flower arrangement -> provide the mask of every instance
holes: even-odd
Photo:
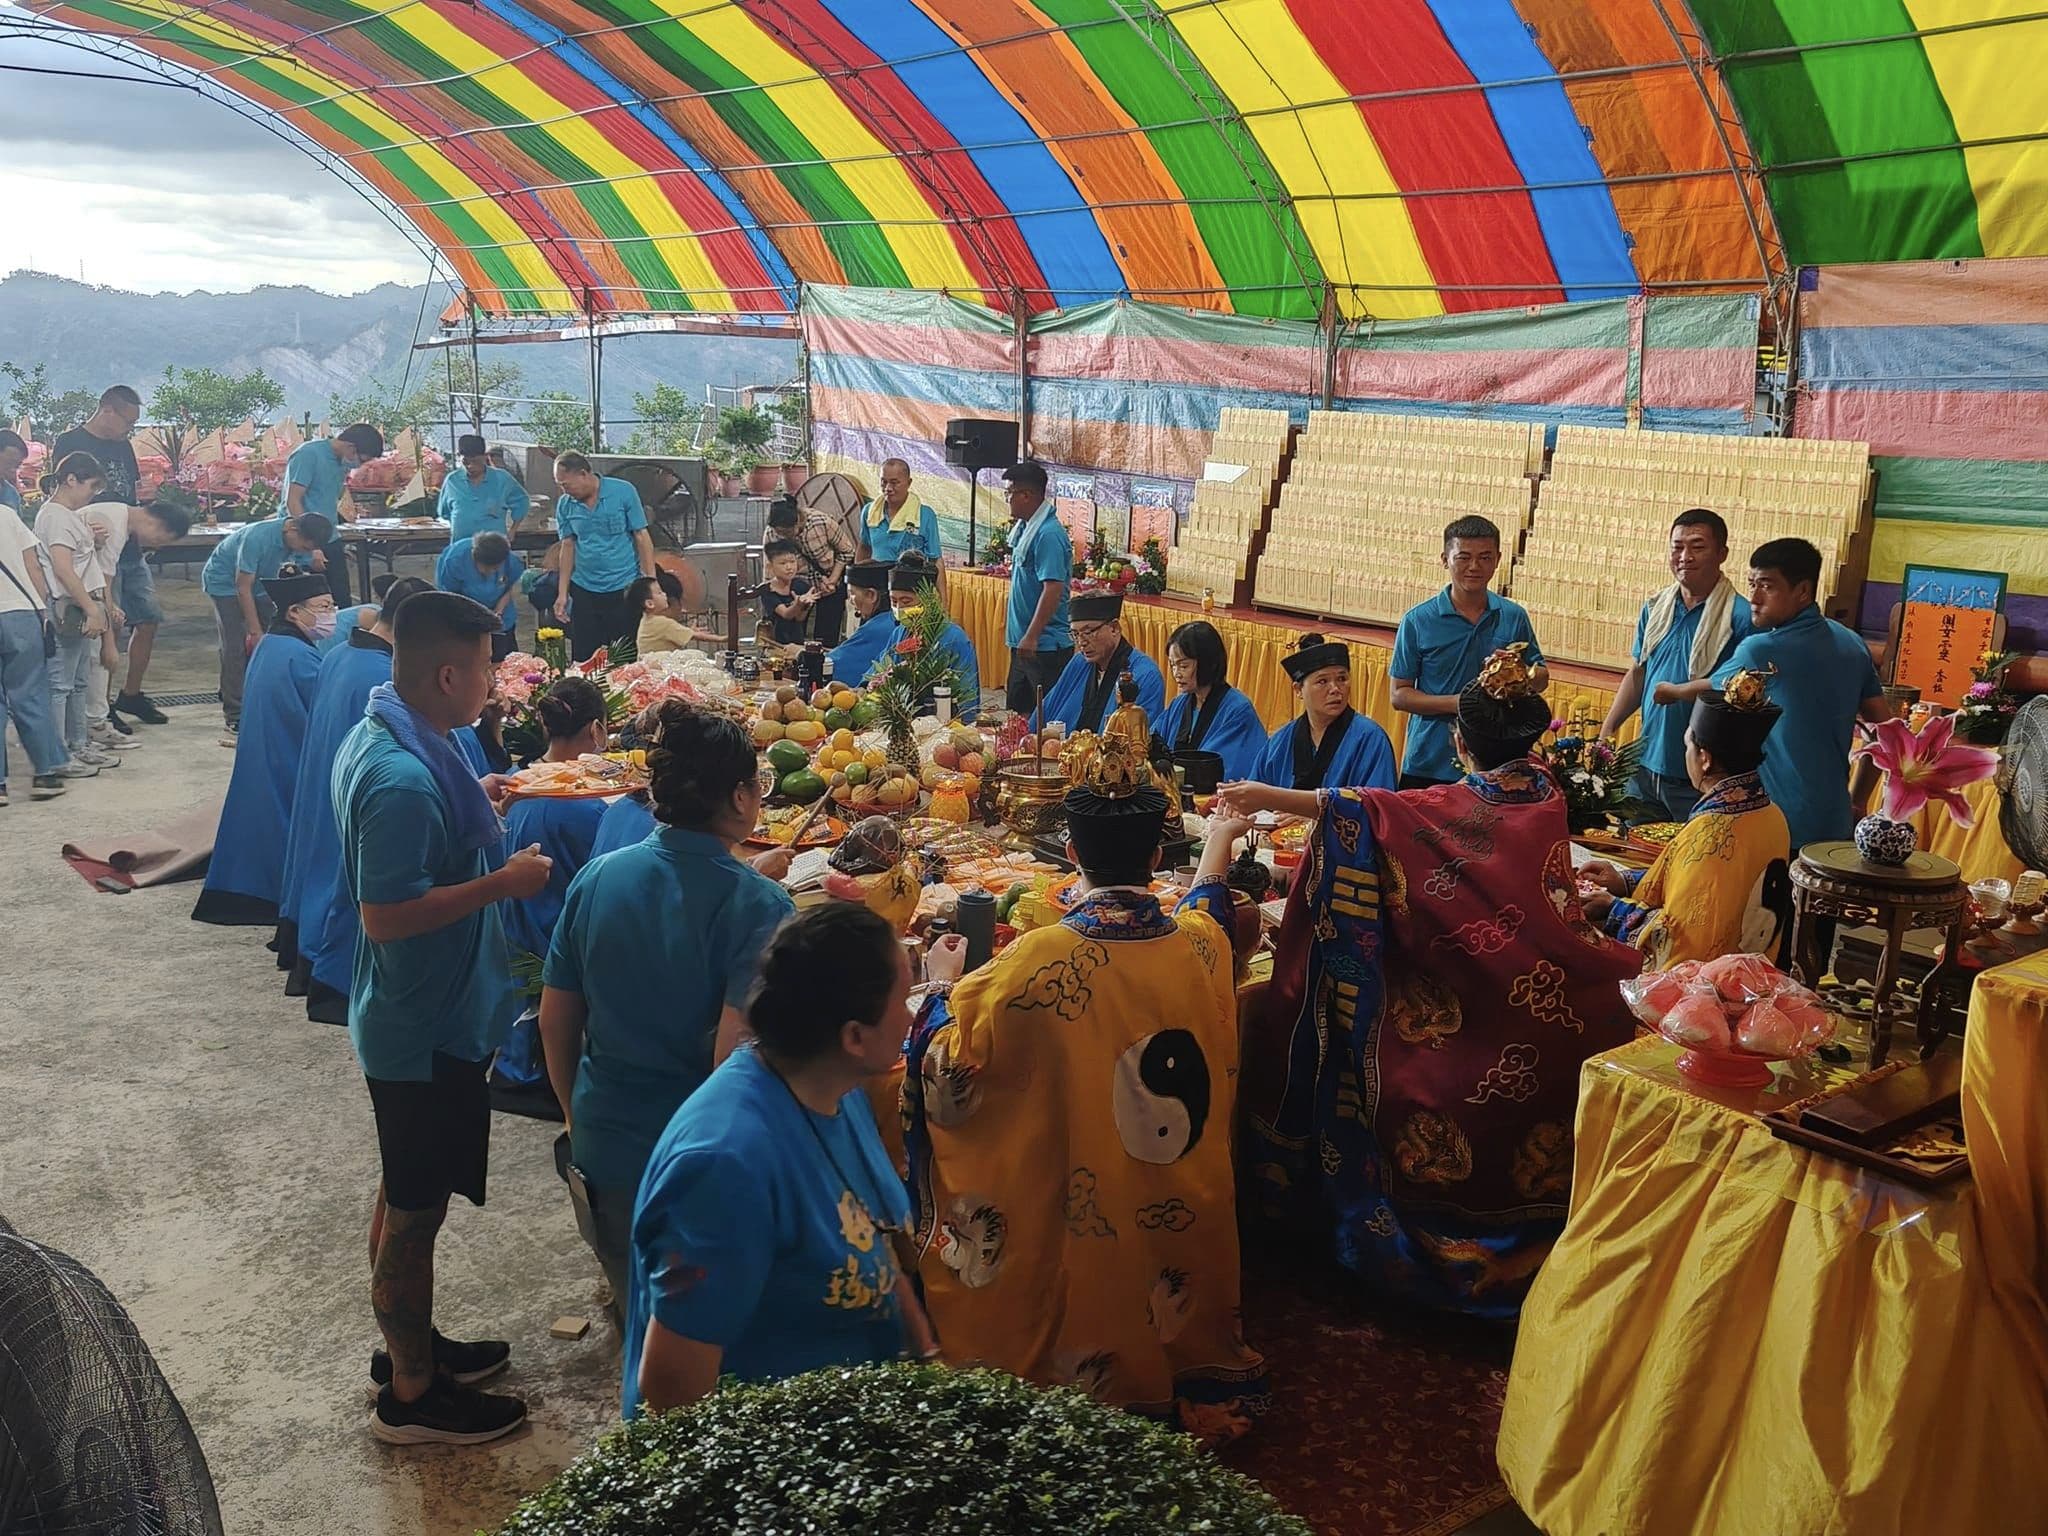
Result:
[[[1960,828],[1972,828],[1975,814],[1960,790],[1993,775],[1998,763],[1998,754],[1986,748],[1954,744],[1957,716],[1941,715],[1929,719],[1917,733],[1906,721],[1895,719],[1880,723],[1852,755],[1863,756],[1884,773],[1883,816],[1894,822],[1906,822],[1933,800],[1943,803]]]
[[[1955,733],[1965,741],[1992,747],[2003,743],[2019,707],[2019,698],[2005,688],[2005,673],[2016,658],[2012,652],[1985,651],[1972,671],[1973,682],[1955,712]]]
[[[1584,716],[1568,720],[1555,719],[1551,722],[1552,740],[1536,754],[1551,770],[1565,794],[1569,824],[1574,833],[1600,827],[1628,817],[1635,806],[1628,789],[1641,759],[1641,740],[1620,744],[1599,735],[1599,722]]]
[[[1132,565],[1137,569],[1136,588],[1141,594],[1158,595],[1166,590],[1167,555],[1161,539],[1156,536],[1145,538]]]
[[[494,668],[494,696],[505,708],[506,716],[502,731],[504,745],[516,763],[525,764],[538,760],[548,750],[548,736],[539,716],[539,704],[549,687],[564,677],[575,676],[597,680],[605,687],[608,729],[616,731],[632,711],[630,700],[611,680],[612,649],[624,650],[624,664],[636,660],[629,640],[618,647],[602,647],[580,665],[571,665],[566,634],[561,628],[545,626],[536,631],[537,654],[513,652]]]
[[[1076,591],[1108,591],[1120,594],[1132,592],[1154,596],[1165,591],[1166,552],[1157,536],[1146,539],[1136,555],[1111,551],[1101,528],[1096,528],[1082,556],[1076,561],[1073,573]]]
[[[971,685],[962,673],[953,654],[942,645],[949,618],[935,584],[927,582],[918,589],[916,606],[898,615],[904,633],[865,680],[878,709],[878,723],[887,731],[891,760],[915,764],[914,718],[930,707],[934,689],[942,683],[950,688],[956,701],[963,699]]]
[[[981,567],[995,574],[1008,574],[1010,555],[1009,528],[1000,525],[990,533],[983,547],[981,558]]]

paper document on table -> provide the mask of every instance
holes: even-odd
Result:
[[[1205,480],[1226,483],[1235,482],[1247,472],[1248,466],[1227,463],[1219,461],[1205,461],[1201,478]]]
[[[1571,863],[1575,870],[1597,861],[1604,861],[1604,856],[1573,840],[1570,845]]]
[[[817,848],[803,851],[793,858],[790,869],[782,883],[788,888],[793,890],[821,881],[828,867],[829,849]]]

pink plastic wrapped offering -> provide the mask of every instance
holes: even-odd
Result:
[[[1772,1080],[1768,1062],[1802,1057],[1833,1036],[1836,1020],[1815,995],[1758,954],[1724,956],[1705,963],[1686,962],[1662,972],[1646,973],[1620,985],[1630,1012],[1669,1041],[1684,1048],[1678,1069],[1698,1081],[1724,1087],[1762,1086]]]

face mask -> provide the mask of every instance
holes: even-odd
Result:
[[[336,628],[338,615],[334,612],[330,611],[315,615],[307,628],[316,639],[323,639],[333,634]]]

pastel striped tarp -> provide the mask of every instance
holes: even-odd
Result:
[[[1622,426],[1637,407],[1645,427],[1740,433],[1748,429],[1753,399],[1758,301],[1749,295],[1598,301],[1347,327],[1340,340],[1335,404],[1339,409],[1402,410],[1559,424]],[[1298,422],[1320,397],[1322,341],[1312,325],[1116,301],[1029,317],[1026,328],[1031,448],[1049,466],[1171,484],[1179,497],[1198,475],[1223,408],[1286,409]],[[905,458],[950,542],[964,548],[968,477],[943,463],[944,423],[960,416],[1019,416],[1016,319],[978,304],[946,296],[812,285],[805,288],[802,319],[809,360],[816,459],[872,488],[881,458]]]
[[[2011,648],[2048,649],[2048,513],[2048,260],[1986,260],[1808,268],[1800,274],[1799,390],[1795,414],[1796,435],[1869,441],[1877,474],[1877,519],[1861,623],[1871,633],[1883,632],[1906,563],[2004,571],[2010,576],[2007,605]]]

